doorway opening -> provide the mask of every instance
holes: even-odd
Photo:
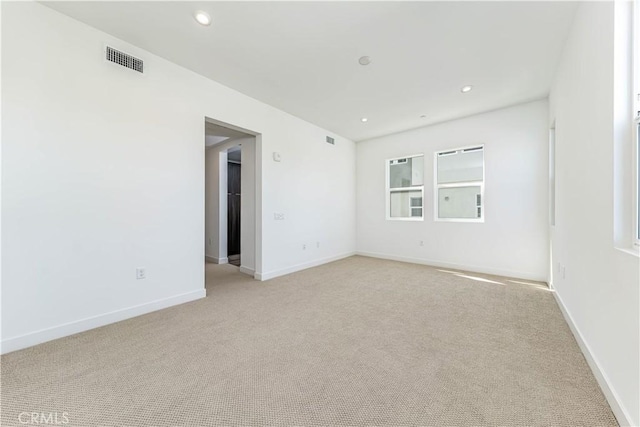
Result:
[[[241,203],[242,187],[241,183],[242,161],[242,155],[241,144],[227,149],[227,248],[227,255],[229,264],[241,267]]]
[[[209,119],[205,117],[205,261],[214,264],[230,264],[238,267],[240,272],[254,276],[259,265],[258,242],[258,201],[259,187],[258,154],[260,139],[259,134]]]

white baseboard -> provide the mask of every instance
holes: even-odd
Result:
[[[239,271],[244,274],[251,275],[249,276],[254,276],[255,274],[255,273],[254,269],[249,268],[241,265],[239,268]]]
[[[581,350],[612,410],[620,426],[632,426],[639,425],[632,422],[632,418],[622,403],[614,389],[610,386],[610,382],[605,372],[601,369],[600,364],[588,345],[574,321],[557,290],[553,294],[558,305]]]
[[[214,263],[217,264],[228,264],[228,258],[226,257],[218,258],[210,256],[205,256],[205,260],[208,262]]]
[[[118,310],[45,329],[20,336],[2,340],[0,344],[0,354],[3,354],[22,349],[46,342],[117,322],[145,314],[155,311],[206,297],[206,292],[204,288],[200,290],[189,292],[123,309]]]
[[[311,261],[304,263],[299,264],[289,267],[264,273],[255,273],[255,278],[262,281],[271,279],[277,277],[292,273],[306,269],[342,259],[355,255],[355,252],[349,252],[339,255],[325,258]]]
[[[356,255],[397,261],[431,266],[436,267],[447,268],[472,272],[516,278],[527,280],[543,282],[547,282],[547,274],[541,275],[533,273],[507,270],[488,268],[471,265],[464,265],[433,260],[405,257],[386,254],[358,251],[357,250]]]

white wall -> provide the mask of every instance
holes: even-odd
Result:
[[[246,138],[240,138],[234,142],[241,145],[241,157],[242,161],[241,172],[241,216],[240,233],[241,263],[240,270],[245,273],[251,274],[255,274],[255,218],[255,197],[256,187],[255,183],[256,175],[255,171],[256,153],[256,137],[250,137]]]
[[[556,122],[556,224],[552,231],[552,247],[554,272],[553,287],[567,318],[619,421],[623,424],[640,425],[639,364],[639,284],[640,260],[623,246],[618,249],[614,231],[620,229],[619,220],[625,216],[616,215],[615,197],[622,184],[615,176],[625,169],[615,158],[619,155],[615,149],[621,145],[630,146],[629,120],[631,111],[626,112],[626,120],[619,121],[616,111],[618,93],[612,89],[626,86],[615,80],[614,76],[626,78],[614,73],[614,2],[586,2],[579,6],[550,97],[550,120]],[[558,263],[564,266],[564,278],[558,270]],[[631,193],[629,185],[624,198],[629,201]],[[623,97],[632,95],[629,90]],[[622,1],[618,7],[626,7]]]
[[[5,352],[204,295],[204,117],[209,117],[260,133],[257,223],[261,256],[255,260],[258,277],[270,277],[350,254],[355,250],[355,144],[334,134],[336,146],[325,144],[326,131],[116,39],[34,2],[2,2],[2,173],[2,238],[2,348]],[[103,61],[104,43],[145,59],[144,76]],[[147,267],[147,280],[135,280],[135,268]],[[272,162],[272,151],[281,152],[282,162]],[[274,221],[274,212],[285,213],[285,221]],[[320,248],[310,244],[319,240]]]
[[[357,241],[358,252],[363,254],[524,278],[546,280],[548,267],[547,186],[548,135],[547,130],[547,101],[539,101],[358,143],[357,169],[358,219]],[[434,222],[434,153],[440,150],[484,144],[485,168],[485,223]],[[425,218],[423,222],[385,220],[385,159],[421,153],[425,154]]]

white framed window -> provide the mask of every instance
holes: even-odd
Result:
[[[484,145],[479,145],[436,152],[434,161],[435,181],[435,209],[434,216],[436,221],[479,222],[484,222]]]
[[[422,221],[424,217],[424,154],[418,154],[399,158],[386,159],[386,220]]]

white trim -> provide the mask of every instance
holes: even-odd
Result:
[[[640,187],[640,114],[633,122],[632,139],[633,137],[632,150],[632,222],[633,220],[632,228],[633,235],[632,238],[632,247],[637,250],[640,246]]]
[[[4,354],[53,340],[82,332],[138,316],[173,306],[196,300],[206,297],[206,289],[200,289],[198,290],[161,299],[87,318],[71,322],[19,336],[5,339],[0,344],[0,353]]]
[[[634,0],[632,6],[632,32],[633,36],[631,45],[632,51],[632,64],[633,70],[632,74],[633,78],[632,84],[633,90],[632,96],[633,96],[632,105],[634,109],[633,112],[633,116],[640,116],[640,74],[638,73],[640,70],[640,0]]]
[[[433,220],[435,221],[433,222],[443,222],[464,223],[483,223],[485,222],[483,218],[475,218],[477,219],[471,218],[437,218]]]
[[[262,273],[256,272],[254,277],[258,280],[263,281],[271,279],[306,269],[336,261],[356,255],[356,252],[349,252],[343,254],[298,264],[293,266],[278,270]]]
[[[255,270],[241,265],[239,268],[239,272],[245,274],[249,275],[253,277],[255,274]]]
[[[461,182],[450,183],[440,184],[437,186],[440,188],[450,188],[469,187],[475,187],[482,186],[481,182],[479,181],[463,181]]]
[[[386,218],[387,220],[392,221],[424,221],[424,207],[423,209],[423,217],[392,217]]]
[[[621,252],[632,256],[639,257],[640,257],[640,250],[636,247],[631,248],[619,247],[615,247],[614,249]]]
[[[387,254],[367,252],[357,251],[355,255],[396,261],[430,266],[435,267],[447,268],[472,272],[502,276],[512,278],[517,278],[526,280],[537,281],[547,283],[546,273],[542,275],[534,273],[482,267],[473,265],[459,264],[435,260],[406,257]]]
[[[216,258],[218,257],[209,256],[205,256],[205,260],[212,263],[219,264],[228,264],[228,257]]]
[[[550,284],[550,288],[555,290],[553,294],[558,305],[586,360],[610,406],[618,422],[622,426],[633,426],[632,419],[629,413],[624,406],[613,388],[610,384],[610,380],[602,368],[574,321],[557,290]]]
[[[640,0],[635,0],[632,4],[632,32],[633,36],[631,44],[632,54],[632,103],[632,116],[634,116],[632,134],[632,200],[632,230],[633,234],[632,239],[632,248],[636,250],[640,247],[640,191],[639,187],[640,183],[640,84]]]

